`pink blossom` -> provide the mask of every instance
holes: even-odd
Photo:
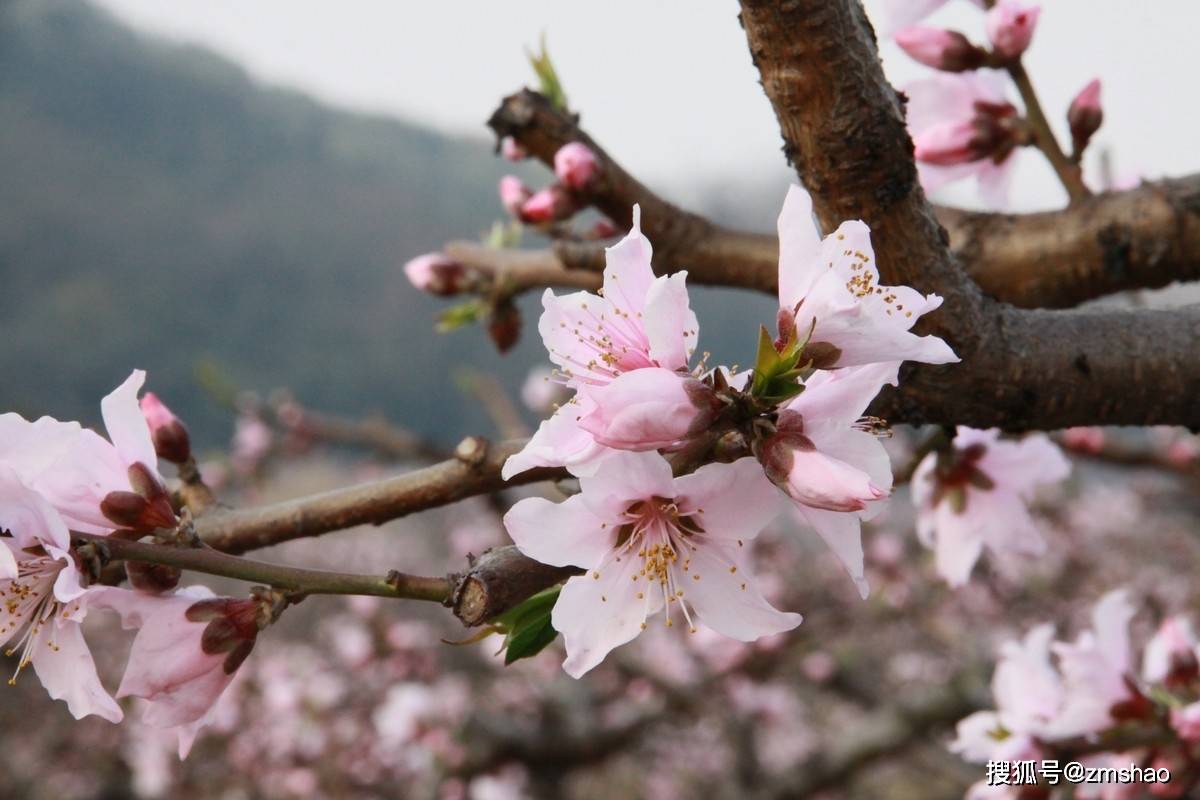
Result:
[[[239,415],[236,420],[231,449],[230,460],[233,467],[238,473],[249,474],[256,470],[260,461],[269,453],[274,441],[274,435],[271,430],[256,413],[246,412]]]
[[[518,216],[522,221],[535,224],[546,224],[560,221],[569,218],[577,209],[575,201],[561,185],[553,184],[534,193],[521,205]]]
[[[517,219],[522,219],[522,208],[527,200],[532,196],[532,192],[519,177],[512,175],[506,175],[499,180],[498,189],[501,204],[510,215]]]
[[[1062,443],[1069,449],[1087,453],[1098,453],[1103,450],[1106,438],[1103,428],[1091,426],[1081,426],[1065,429],[1062,433]]]
[[[148,392],[141,398],[140,407],[150,429],[156,453],[160,457],[175,464],[182,464],[190,458],[190,443],[187,429],[175,414],[153,392]]]
[[[908,128],[913,140],[921,185],[929,193],[951,182],[972,176],[976,176],[984,201],[996,207],[1005,206],[1013,158],[1017,145],[1018,116],[1016,109],[1006,98],[1006,77],[989,69],[955,74],[938,74],[910,84],[904,88],[909,101],[906,107]]]
[[[1164,683],[1168,685],[1186,684],[1200,677],[1200,644],[1189,620],[1181,616],[1173,616],[1165,619],[1156,633],[1147,644],[1143,653],[1142,676],[1145,681],[1152,684]]]
[[[985,27],[995,53],[1005,59],[1016,59],[1027,49],[1031,41],[1040,13],[1040,7],[1021,0],[998,0],[987,13],[985,19]]]
[[[17,673],[31,665],[51,698],[65,700],[72,715],[78,719],[93,713],[115,723],[122,719],[122,711],[101,684],[79,624],[86,615],[91,593],[80,584],[80,572],[67,549],[71,537],[64,520],[43,496],[25,486],[12,469],[0,468],[0,527],[11,533],[11,538],[0,541],[0,597],[0,644],[19,654]]]
[[[1172,709],[1170,715],[1170,723],[1175,732],[1186,742],[1193,744],[1200,742],[1200,702],[1194,702],[1181,708]]]
[[[466,273],[465,268],[458,262],[443,253],[434,252],[424,254],[414,258],[407,262],[404,267],[405,274],[412,285],[419,290],[435,295],[448,296],[459,293],[463,289]]]
[[[119,613],[124,628],[138,629],[117,697],[139,697],[148,701],[142,720],[156,728],[179,728],[204,720],[231,682],[237,669],[249,654],[257,638],[258,601],[216,597],[204,586],[191,586],[169,595],[152,595],[109,587],[95,588],[93,604]]]
[[[778,512],[776,495],[753,458],[745,458],[730,464],[709,464],[688,475],[673,479],[670,465],[657,453],[621,453],[602,461],[594,476],[581,478],[582,492],[557,505],[538,497],[521,500],[504,516],[505,525],[517,546],[529,556],[549,565],[585,567],[587,574],[568,579],[552,612],[552,625],[564,635],[567,653],[564,669],[577,678],[601,662],[610,650],[638,636],[649,616],[662,609],[668,627],[678,615],[692,631],[699,622],[733,639],[748,641],[797,627],[802,617],[776,610],[760,595],[747,571],[744,547]]]
[[[908,287],[887,287],[878,285],[879,276],[867,226],[861,221],[844,222],[835,232],[822,240],[813,221],[811,197],[799,186],[791,186],[778,221],[780,248],[779,288],[781,337],[786,340],[809,335],[809,352],[819,357],[818,367],[845,367],[880,362],[911,360],[938,364],[959,361],[943,340],[933,336],[916,336],[908,331],[920,317],[942,305],[938,295],[923,295]]]
[[[1138,706],[1140,697],[1133,683],[1133,668],[1128,626],[1135,612],[1124,589],[1107,592],[1097,603],[1092,613],[1092,629],[1084,632],[1072,643],[1057,643],[1054,648],[1059,660],[1067,697],[1054,729],[1057,738],[1089,735],[1105,730],[1119,720],[1127,718]]]
[[[558,367],[557,379],[578,393],[541,426],[522,451],[508,459],[501,474],[506,478],[537,466],[566,466],[579,474],[592,470],[606,449],[578,424],[597,407],[588,390],[608,384],[621,375],[639,369],[655,367],[673,371],[686,371],[697,342],[698,324],[690,305],[685,283],[687,272],[655,277],[651,266],[652,248],[640,229],[640,210],[634,207],[634,227],[625,238],[607,250],[602,295],[582,292],[559,296],[547,289],[542,298],[544,310],[537,325],[552,362]]]
[[[23,484],[42,496],[57,511],[70,529],[88,533],[106,534],[118,527],[171,527],[176,519],[157,467],[157,459],[149,428],[138,403],[138,395],[146,373],[136,369],[127,380],[101,401],[101,411],[111,442],[74,422],[61,422],[45,416],[32,423],[14,413],[0,414],[0,466],[9,467]]]
[[[1037,433],[1018,441],[1000,440],[998,430],[982,431],[959,427],[951,452],[928,454],[915,471],[910,485],[918,514],[917,534],[924,545],[935,548],[938,572],[953,586],[963,586],[985,546],[995,551],[1034,555],[1043,551],[1045,543],[1027,506],[1039,486],[1063,480],[1070,472],[1070,463],[1046,436]]]
[[[722,407],[710,386],[686,374],[653,367],[635,370],[617,376],[610,384],[591,388],[588,393],[596,406],[579,420],[579,426],[593,435],[596,442],[606,447],[636,451],[675,447],[709,427]]]
[[[862,521],[876,513],[892,487],[891,463],[879,439],[867,430],[859,418],[884,384],[895,384],[898,366],[895,362],[829,371],[818,371],[806,382],[804,391],[780,409],[778,433],[766,440],[757,454],[769,479],[778,485],[793,501],[802,520],[819,534],[849,573],[863,597],[867,592],[860,531]]]
[[[1031,750],[1034,740],[1053,731],[1065,698],[1062,680],[1049,659],[1054,630],[1051,625],[1041,625],[1030,631],[1023,640],[1004,643],[992,682],[992,691],[996,710],[975,712],[958,723],[956,740],[951,745],[950,749],[969,761],[981,763],[996,759],[1012,761],[1013,754]]]
[[[559,148],[554,157],[554,167],[556,175],[563,184],[573,191],[584,191],[598,178],[600,166],[594,152],[581,142],[571,142]]]
[[[978,68],[982,64],[986,54],[979,48],[971,44],[963,34],[945,29],[921,26],[911,26],[896,32],[894,36],[896,43],[911,57],[918,62],[940,70],[955,72]]]
[[[513,162],[518,162],[528,158],[528,152],[511,136],[504,136],[500,142],[500,151],[503,158]]]

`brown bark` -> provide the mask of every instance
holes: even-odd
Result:
[[[492,548],[473,560],[467,572],[458,577],[451,602],[455,614],[466,626],[477,626],[507,611],[533,595],[579,573],[579,569],[556,567],[540,563],[524,555],[514,545]]]

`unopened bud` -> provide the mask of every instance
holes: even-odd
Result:
[[[494,308],[488,321],[488,333],[499,352],[504,353],[513,347],[519,338],[521,326],[521,319],[519,310],[511,303],[505,302]]]
[[[500,146],[500,151],[503,158],[513,162],[518,162],[528,158],[528,153],[512,136],[506,136],[501,139]]]
[[[1092,137],[1102,124],[1103,112],[1101,105],[1101,84],[1099,79],[1093,79],[1078,93],[1069,106],[1067,117],[1072,138],[1073,150],[1077,155],[1082,153]]]
[[[986,52],[973,44],[962,34],[955,31],[923,26],[912,26],[898,31],[895,35],[895,41],[910,57],[923,64],[943,71],[958,72],[976,69],[983,65],[986,59]]]
[[[556,175],[563,184],[574,191],[583,191],[593,183],[600,173],[600,165],[593,151],[581,142],[571,142],[559,148],[554,157],[554,167]]]
[[[509,214],[515,218],[520,219],[522,215],[522,207],[531,196],[531,192],[521,179],[512,175],[506,175],[499,180],[498,187],[498,193],[502,205]]]
[[[607,239],[617,236],[620,232],[614,223],[607,219],[597,220],[587,234],[589,239]]]
[[[1029,47],[1040,13],[1040,6],[1026,4],[1023,0],[999,0],[987,13],[985,27],[995,53],[1003,59],[1010,60],[1018,58]]]
[[[125,563],[126,573],[130,584],[133,588],[146,593],[159,594],[172,590],[177,586],[182,574],[180,569],[167,565],[130,560]]]
[[[446,296],[456,294],[462,290],[467,270],[463,265],[442,253],[435,252],[422,255],[414,258],[405,264],[404,271],[411,284],[418,289],[432,294]]]
[[[140,399],[140,407],[150,429],[154,446],[158,456],[167,461],[177,464],[185,463],[191,456],[189,435],[185,426],[154,393],[148,392]]]
[[[127,468],[132,491],[113,491],[106,495],[99,505],[103,515],[118,526],[140,532],[148,532],[160,528],[174,528],[178,521],[165,488],[154,474],[140,461]]]
[[[247,599],[216,598],[200,601],[189,607],[184,615],[191,622],[208,622],[201,638],[201,649],[208,655],[227,654],[222,666],[227,675],[234,673],[252,650],[260,628],[259,621],[260,601]]]
[[[522,221],[536,224],[557,222],[569,218],[576,210],[576,203],[563,186],[555,184],[535,192],[522,206],[519,215]]]
[[[914,156],[917,161],[939,166],[950,166],[988,159],[1002,161],[1017,144],[1017,134],[1020,123],[1015,107],[1006,102],[998,103],[976,101],[974,105],[975,116],[969,120],[951,121],[931,126],[914,137]]]

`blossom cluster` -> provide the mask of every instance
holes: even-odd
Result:
[[[19,659],[16,672],[31,666],[51,698],[63,700],[77,719],[91,714],[118,723],[124,711],[101,682],[80,624],[94,610],[116,611],[125,627],[138,630],[116,696],[142,698],[146,723],[177,731],[181,755],[186,753],[209,712],[252,647],[260,627],[258,602],[216,597],[202,585],[175,589],[179,572],[147,565],[129,566],[130,589],[104,585],[99,579],[104,537],[136,539],[175,531],[179,523],[158,467],[158,457],[187,459],[187,435],[181,424],[152,394],[137,400],[145,375],[138,370],[100,403],[109,439],[77,424],[45,417],[31,422],[13,413],[0,415],[0,589],[0,638]]]
[[[1020,640],[1004,643],[991,685],[996,709],[974,713],[960,722],[951,749],[968,761],[1013,763],[1074,758],[1087,765],[1120,767],[1132,764],[1172,775],[1172,783],[1150,788],[1153,796],[1179,797],[1195,779],[1191,747],[1200,742],[1200,645],[1189,620],[1183,616],[1168,616],[1142,650],[1140,664],[1128,630],[1136,612],[1128,591],[1119,589],[1102,596],[1093,609],[1091,626],[1072,641],[1056,641],[1053,625],[1037,625]],[[1126,783],[1082,786],[1077,796],[1109,800],[1141,796],[1142,787]],[[1031,788],[995,783],[976,785],[967,795],[971,798],[1025,797]]]
[[[774,609],[756,589],[744,548],[780,511],[779,498],[786,495],[803,520],[828,543],[866,596],[860,523],[877,512],[893,487],[890,461],[878,437],[882,423],[862,416],[883,385],[896,384],[900,362],[948,363],[958,360],[941,338],[912,334],[913,323],[940,305],[941,298],[904,287],[881,286],[867,225],[851,220],[824,238],[816,232],[809,195],[793,186],[780,216],[779,307],[776,338],[763,329],[754,370],[739,374],[694,359],[700,329],[686,290],[686,272],[655,276],[651,244],[641,232],[636,208],[633,231],[607,251],[602,293],[544,294],[539,329],[559,382],[573,393],[502,469],[506,478],[536,467],[565,467],[579,479],[580,492],[558,504],[539,497],[519,501],[504,518],[509,534],[524,553],[549,565],[582,567],[587,573],[567,581],[553,610],[552,623],[566,640],[566,671],[578,677],[645,628],[650,617],[661,612],[668,627],[677,621],[693,632],[700,624],[745,642],[798,626],[800,615]]]

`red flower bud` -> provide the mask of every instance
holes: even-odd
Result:
[[[140,399],[140,408],[150,428],[157,455],[167,461],[178,464],[186,462],[191,456],[189,435],[185,426],[154,393],[148,392]]]
[[[1101,126],[1103,119],[1103,111],[1101,105],[1101,85],[1099,79],[1092,79],[1076,96],[1071,103],[1067,113],[1067,118],[1072,138],[1074,154],[1081,154],[1094,134]]]
[[[972,44],[963,34],[954,31],[922,26],[912,26],[898,31],[895,35],[895,41],[906,53],[917,61],[928,66],[945,71],[958,72],[976,69],[982,66],[986,58],[986,51]]]

